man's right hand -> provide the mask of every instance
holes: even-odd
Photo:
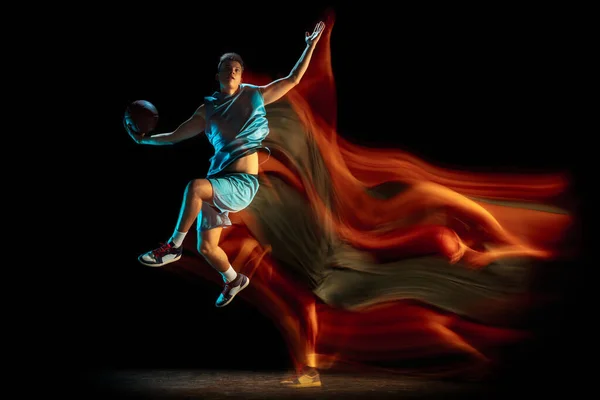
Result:
[[[137,133],[133,128],[129,121],[125,117],[123,120],[124,127],[127,132],[129,135],[136,143],[141,144],[143,139],[145,135],[145,133]]]

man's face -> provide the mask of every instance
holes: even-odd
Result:
[[[221,85],[225,87],[237,88],[241,82],[242,72],[242,68],[241,64],[237,61],[226,60],[222,63],[219,71],[217,77]]]

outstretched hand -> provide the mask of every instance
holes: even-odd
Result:
[[[142,140],[145,135],[145,133],[137,133],[130,124],[131,123],[125,117],[123,120],[124,127],[127,132],[132,139],[137,143],[140,144]]]
[[[309,32],[305,32],[305,40],[308,45],[312,45],[317,43],[323,31],[325,26],[324,22],[320,21],[315,27],[311,35]]]

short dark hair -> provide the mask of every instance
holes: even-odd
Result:
[[[243,71],[244,67],[244,63],[240,55],[234,52],[229,52],[222,55],[219,60],[218,67],[218,71],[220,71],[221,65],[226,61],[235,61],[239,62],[242,68]]]

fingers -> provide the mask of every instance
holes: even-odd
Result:
[[[323,30],[324,30],[325,24],[321,21],[318,23],[317,23],[311,36],[314,38],[315,38],[319,37]]]
[[[307,31],[305,33],[305,38],[307,41],[307,43],[312,42],[313,42],[319,38],[325,26],[325,24],[321,21],[317,23],[312,33],[312,34]]]
[[[324,22],[320,21],[315,27],[314,32],[318,34],[323,31],[323,30],[325,26]]]
[[[134,130],[130,124],[125,118],[123,121],[123,122],[125,129],[130,135],[132,135],[134,134]]]
[[[145,133],[137,133],[133,128],[130,123],[125,117],[123,120],[123,124],[126,131],[130,136],[136,143],[139,143],[141,140],[145,135]]]
[[[131,136],[132,136],[132,130],[127,119],[124,118],[123,121],[123,125],[127,133]]]

